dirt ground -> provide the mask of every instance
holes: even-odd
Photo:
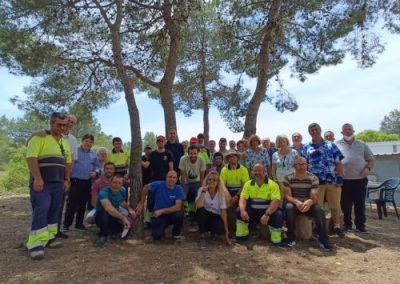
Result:
[[[0,283],[86,283],[90,282],[101,283],[187,283],[400,283],[400,223],[392,212],[383,220],[378,220],[376,211],[368,208],[368,222],[369,234],[348,233],[346,239],[339,239],[334,235],[331,239],[338,249],[330,254],[320,252],[315,241],[301,241],[293,248],[275,248],[264,240],[254,238],[244,245],[224,246],[220,240],[209,242],[208,250],[199,250],[196,245],[197,233],[184,230],[185,241],[179,246],[175,246],[170,239],[155,243],[147,236],[144,243],[140,244],[133,240],[123,241],[111,241],[103,248],[97,248],[93,246],[97,231],[95,227],[91,227],[85,232],[71,230],[69,239],[63,241],[64,246],[60,249],[46,250],[45,260],[39,261],[31,261],[23,244],[28,234],[31,215],[30,205],[28,196],[18,196],[0,195]]]

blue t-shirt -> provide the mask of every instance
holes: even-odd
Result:
[[[172,188],[167,188],[166,183],[165,181],[155,181],[150,184],[151,189],[153,192],[155,196],[155,205],[153,211],[155,211],[161,209],[168,208],[174,206],[177,200],[182,200],[184,199],[184,195],[182,187],[179,185],[175,185],[175,187],[171,189]]]
[[[118,210],[122,202],[125,201],[126,197],[126,189],[123,187],[121,187],[118,193],[114,194],[112,192],[110,187],[106,187],[101,190],[98,196],[97,201],[96,207],[96,211],[100,211],[104,209],[100,202],[101,200],[105,200],[105,199],[109,200],[113,207]]]

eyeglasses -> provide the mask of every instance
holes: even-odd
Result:
[[[55,125],[59,127],[65,127],[68,125],[65,123],[56,123]]]
[[[212,181],[216,182],[219,180],[216,178],[208,178],[208,181]]]

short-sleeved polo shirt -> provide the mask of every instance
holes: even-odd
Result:
[[[248,199],[269,200],[269,201],[274,200],[280,200],[281,198],[280,189],[278,184],[270,179],[267,180],[269,181],[264,182],[261,186],[261,187],[254,181],[256,180],[250,180],[246,182],[244,186],[240,195],[240,197],[241,197],[247,200]]]
[[[34,136],[30,140],[27,147],[27,158],[37,158],[38,160],[40,173],[44,182],[63,182],[65,177],[65,170],[66,164],[72,163],[70,147],[67,139],[61,138],[57,141],[50,133],[44,137]]]

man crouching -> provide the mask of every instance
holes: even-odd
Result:
[[[183,223],[183,202],[184,196],[182,187],[176,184],[178,179],[176,171],[171,170],[167,174],[165,181],[155,181],[144,186],[142,193],[141,200],[135,210],[137,216],[143,213],[144,204],[149,191],[153,191],[155,198],[155,203],[153,211],[153,215],[151,225],[152,235],[153,239],[158,240],[162,239],[165,235],[165,230],[169,225],[173,225],[172,233],[175,243],[179,244],[181,241],[181,231]]]
[[[102,247],[106,244],[109,236],[121,233],[124,229],[129,230],[131,226],[131,222],[128,217],[137,218],[134,210],[129,207],[126,201],[126,189],[122,186],[123,182],[123,177],[119,176],[114,176],[111,181],[111,185],[101,190],[97,199],[95,221],[96,225],[100,228],[99,237],[95,243],[97,246]],[[128,211],[127,217],[121,213],[120,206]]]

